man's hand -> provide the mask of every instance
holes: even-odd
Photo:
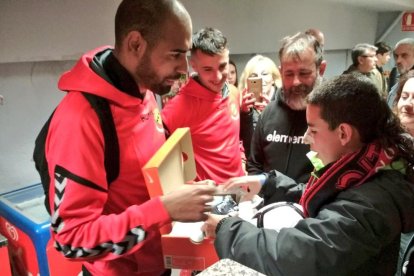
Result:
[[[193,222],[206,220],[207,218],[206,212],[210,212],[212,207],[206,203],[213,201],[213,195],[217,192],[217,188],[213,185],[201,185],[193,184],[191,185],[183,185],[183,188],[161,197],[161,200],[173,221],[188,222]]]

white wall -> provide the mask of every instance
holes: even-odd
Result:
[[[34,168],[34,164],[32,160],[32,155],[35,138],[41,127],[64,94],[63,92],[58,92],[57,87],[58,76],[72,66],[74,62],[54,61],[47,62],[38,62],[22,63],[0,64],[0,94],[4,96],[5,101],[3,105],[0,105],[0,193],[22,187],[39,182],[39,178]]]
[[[193,19],[194,30],[205,26],[212,26],[221,29],[229,39],[232,53],[272,52],[279,47],[279,42],[282,37],[312,27],[320,28],[327,36],[326,49],[343,49],[350,48],[357,43],[363,41],[373,43],[376,31],[377,13],[359,8],[353,8],[340,4],[335,4],[317,1],[297,0],[261,0],[257,1],[245,0],[183,0]],[[53,0],[38,0],[34,1],[20,0],[0,0],[0,37],[2,38],[0,50],[0,63],[26,61],[65,60],[77,58],[83,52],[101,44],[113,44],[113,17],[119,0]]]
[[[230,42],[231,52],[235,54],[257,52],[262,53],[273,52],[280,47],[279,41],[285,36],[304,30],[310,27],[316,27],[322,30],[327,38],[326,49],[347,49],[362,41],[370,43],[374,42],[377,23],[377,13],[359,8],[353,8],[340,4],[335,4],[318,1],[294,0],[285,1],[265,0],[256,1],[246,0],[212,0],[208,1],[200,0],[182,0],[193,16],[194,29],[209,26],[217,27],[227,36]]]
[[[1,39],[0,56],[0,62],[36,61],[53,60],[65,60],[77,58],[81,53],[98,45],[113,44],[113,19],[119,0],[51,0],[0,0],[0,35]]]

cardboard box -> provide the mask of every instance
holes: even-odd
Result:
[[[189,128],[180,128],[175,131],[163,145],[146,164],[142,169],[145,179],[148,191],[151,197],[159,196],[179,189],[181,185],[195,179],[196,175],[196,169],[190,132]],[[183,237],[170,234],[173,225],[169,225],[160,230],[163,235],[161,240],[163,251],[165,267],[179,269],[203,270],[218,261],[218,258],[214,248],[214,240],[205,238],[200,244],[196,244],[191,241],[189,237]]]

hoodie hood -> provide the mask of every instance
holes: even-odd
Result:
[[[122,67],[123,82],[126,78],[128,84],[121,87],[112,81],[112,76],[108,75],[98,56],[112,54],[113,49],[109,46],[104,46],[91,51],[84,54],[70,71],[63,74],[59,80],[58,85],[59,89],[66,92],[71,91],[76,91],[85,92],[100,96],[121,106],[135,105],[137,100],[142,103],[143,94],[142,96],[137,86],[127,71],[118,62],[118,67]],[[133,82],[135,87],[132,87],[131,82]],[[136,91],[131,92],[134,88]],[[125,91],[124,87],[129,91]]]
[[[201,99],[205,101],[213,102],[214,101],[220,101],[227,98],[228,97],[230,93],[230,89],[227,83],[224,84],[222,89],[222,93],[217,93],[207,88],[201,84],[197,75],[196,75],[192,77],[191,77],[186,85],[182,87],[179,93],[185,94],[190,96],[193,97]],[[194,91],[198,91],[195,94]]]

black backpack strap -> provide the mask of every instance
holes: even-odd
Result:
[[[45,153],[45,146],[49,128],[52,118],[56,109],[55,109],[50,116],[44,125],[36,138],[35,143],[33,154],[33,158],[35,165],[35,167],[38,172],[40,176],[42,185],[44,190],[45,196],[44,204],[49,214],[50,214],[49,198],[48,194],[50,183],[50,178],[48,168],[48,164]]]
[[[164,122],[163,120],[162,122],[163,126],[165,135],[166,140],[167,139],[171,136],[171,132],[169,130],[167,126]]]
[[[119,145],[115,125],[108,101],[105,99],[96,95],[90,94],[91,93],[82,92],[82,93],[88,101],[97,114],[99,119],[104,138],[104,162],[107,178],[108,185],[114,181],[118,177],[120,168],[119,155]]]

